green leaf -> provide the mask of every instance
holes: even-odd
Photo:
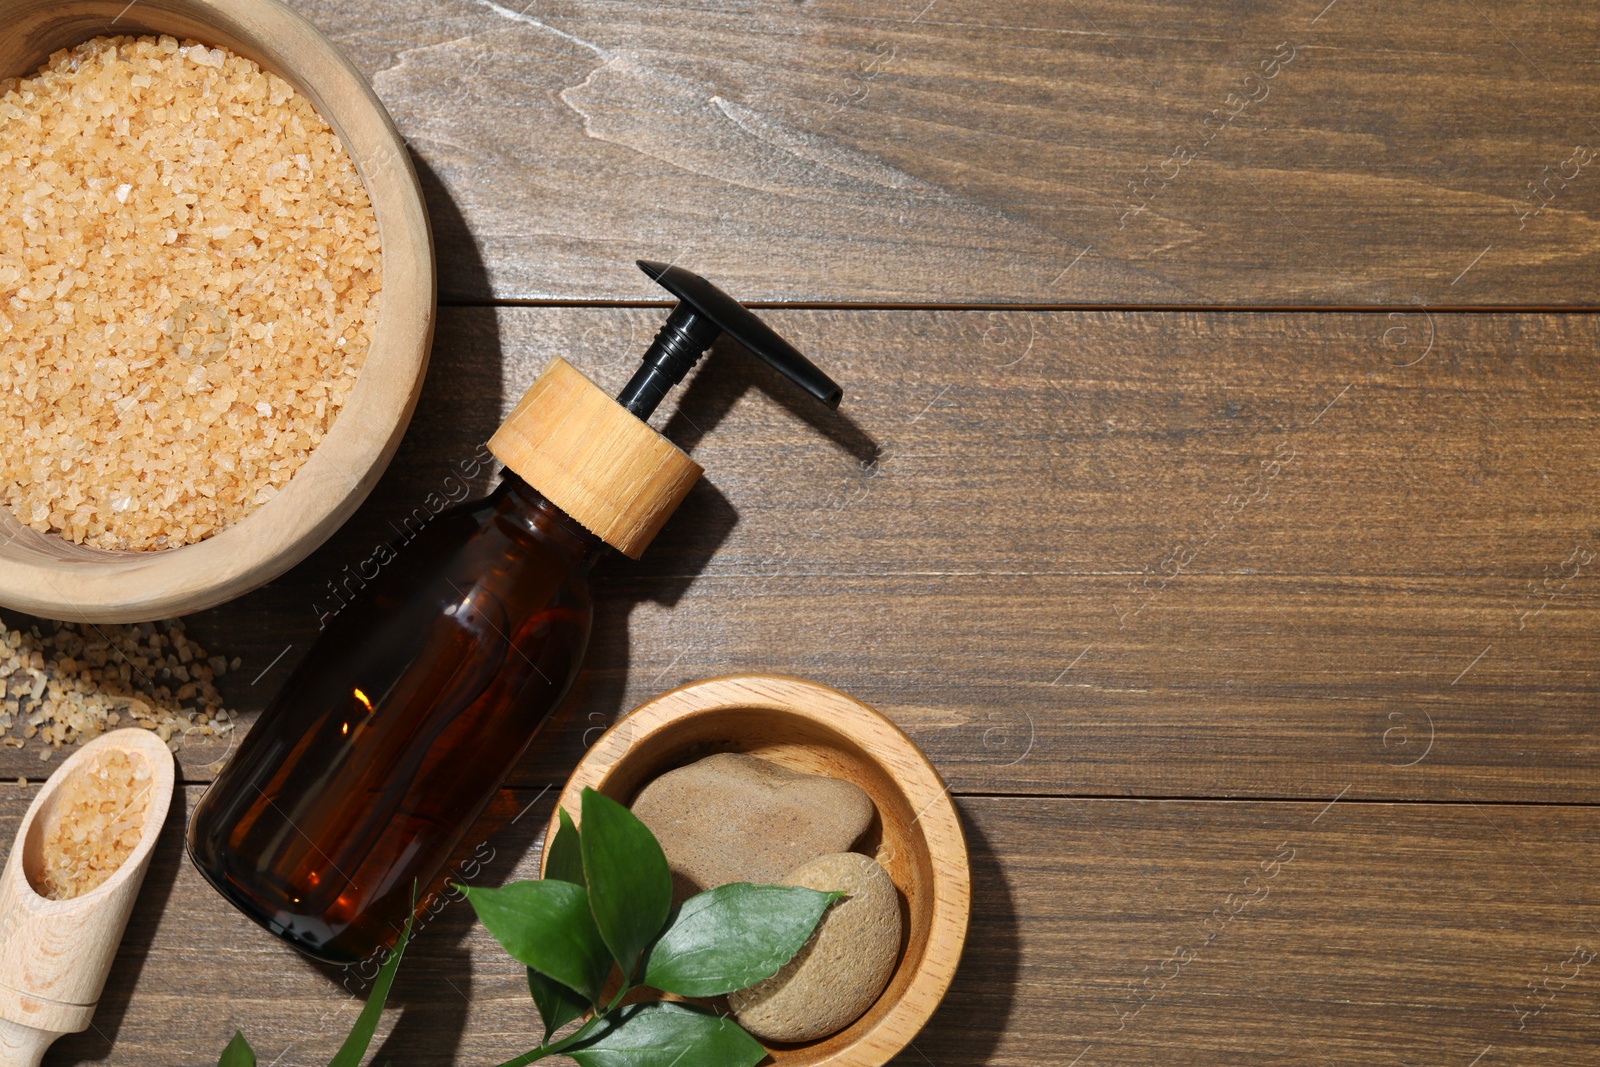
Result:
[[[218,1067],[256,1067],[257,1062],[255,1053],[241,1032],[237,1030],[224,1050],[218,1062]]]
[[[462,887],[482,923],[512,957],[594,1002],[611,967],[607,949],[591,916],[587,895],[582,888],[560,880],[515,881],[497,889]]]
[[[766,1057],[767,1051],[731,1019],[673,1003],[657,1002],[629,1005],[604,1023],[596,1034],[562,1053],[585,1067],[753,1067]]]
[[[650,830],[624,806],[588,787],[582,792],[582,830],[580,842],[589,895],[589,905],[601,935],[627,979],[632,979],[640,954],[663,929],[671,907],[671,877],[664,853]]]
[[[591,1005],[577,993],[530,967],[527,971],[529,989],[544,1026],[543,1043],[548,1043],[551,1035],[561,1027],[583,1015]]]
[[[582,886],[586,885],[584,874],[579,832],[564,807],[558,811],[559,824],[554,839],[550,842],[544,868],[544,878],[563,881]]]
[[[381,1013],[411,934],[414,919],[407,919],[395,946],[380,969],[368,998],[350,1033],[330,1062],[329,1067],[358,1067],[368,1048],[381,1018]]]
[[[807,943],[826,910],[840,895],[805,888],[739,883],[720,886],[691,898],[681,906],[667,930],[649,950],[643,983],[662,991],[696,997],[716,996],[751,986],[773,975]]]

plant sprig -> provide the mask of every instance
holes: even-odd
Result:
[[[662,848],[647,827],[623,806],[590,788],[581,797],[582,832],[562,809],[541,880],[512,883],[497,889],[461,887],[483,924],[509,954],[527,967],[529,990],[545,1029],[539,1045],[499,1066],[518,1067],[561,1053],[585,1067],[668,1067],[690,1063],[703,1067],[754,1067],[767,1052],[733,1020],[689,1005],[656,1000],[622,1005],[628,994],[643,987],[688,997],[710,997],[746,988],[773,975],[803,947],[838,894],[797,887],[735,884],[714,888],[672,908],[670,872]],[[581,1018],[581,1024],[564,1038],[551,1040],[556,1031]],[[602,997],[612,973],[622,976],[610,998]]]
[[[511,883],[497,889],[460,886],[486,928],[510,955],[526,966],[529,989],[544,1029],[539,1045],[499,1066],[520,1067],[560,1053],[587,1067],[752,1067],[766,1056],[766,1050],[731,1019],[689,1005],[657,1000],[623,1004],[627,995],[643,987],[686,997],[711,997],[746,988],[772,976],[807,943],[830,905],[842,895],[805,888],[738,883],[714,888],[672,908],[670,871],[660,845],[648,828],[623,806],[590,788],[581,798],[582,833],[565,810],[559,812],[557,834],[549,844],[544,879]],[[409,920],[380,970],[360,1016],[328,1067],[358,1067],[372,1040],[414,924]],[[256,1053],[238,1030],[219,1058],[218,1067],[257,1067]],[[557,1031],[580,1019],[580,1025],[564,1038],[552,1040]],[[622,976],[610,998],[603,997],[614,973]]]
[[[385,1003],[413,929],[413,919],[407,919],[396,944],[380,968],[368,997],[349,1034],[330,1062],[329,1067],[359,1067],[374,1037]],[[218,1067],[257,1067],[257,1055],[241,1031],[237,1030],[219,1058]]]

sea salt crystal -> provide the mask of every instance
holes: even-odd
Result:
[[[228,55],[222,49],[210,49],[201,44],[196,44],[182,51],[190,60],[198,65],[221,69]]]
[[[381,249],[370,199],[338,137],[302,94],[242,56],[172,38],[99,38],[55,54],[41,72],[10,82],[0,97],[9,167],[0,167],[0,219],[12,219],[18,232],[0,267],[0,338],[9,354],[0,393],[0,440],[20,445],[0,451],[0,504],[37,531],[100,549],[145,550],[191,543],[231,526],[285,486],[330,429],[347,398],[370,347],[381,285]],[[292,415],[262,439],[258,402],[272,415]],[[346,345],[327,344],[334,324],[356,324]],[[72,457],[61,469],[36,470],[38,458]],[[311,239],[303,254],[279,255],[305,235]],[[63,270],[74,249],[88,260]],[[84,443],[76,452],[63,446],[69,436]],[[249,381],[247,401],[234,384]]]
[[[100,754],[77,771],[60,789],[40,846],[40,868],[34,882],[40,895],[53,900],[74,899],[99,887],[128,859],[143,838],[144,818],[151,798],[150,777],[143,757],[116,749]],[[40,758],[48,761],[50,750],[44,749]]]
[[[166,723],[171,736],[182,737],[181,731],[194,721],[194,708],[178,706],[185,700],[204,705],[220,723],[224,721],[224,698],[204,671],[184,686],[193,686],[190,697],[179,697],[170,690],[186,649],[191,661],[221,661],[187,637],[182,621],[132,625],[44,623],[24,629],[9,629],[0,618],[0,735],[14,728],[20,736],[0,736],[0,745],[22,749],[30,738],[58,747],[94,738],[120,724],[153,728]],[[218,736],[232,729],[231,715]]]

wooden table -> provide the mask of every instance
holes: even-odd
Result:
[[[975,906],[966,959],[944,1006],[899,1065],[1593,1064],[1600,1039],[1599,515],[1595,511],[1600,324],[1588,313],[1600,267],[1598,7],[1570,0],[1196,4],[1174,0],[783,0],[695,6],[626,0],[302,0],[297,4],[367,72],[410,143],[429,194],[441,272],[441,317],[427,391],[400,456],[359,516],[287,578],[188,624],[210,649],[244,658],[225,690],[248,719],[315,638],[319,597],[472,454],[543,365],[558,353],[607,386],[619,385],[664,312],[634,257],[681,261],[754,303],[846,386],[846,407],[829,418],[735,350],[715,351],[665,427],[708,472],[642,563],[604,566],[594,649],[575,692],[484,825],[485,883],[531,872],[554,786],[597,732],[649,695],[703,675],[754,670],[794,673],[844,689],[890,714],[932,757],[957,795],[972,849]],[[357,1010],[339,979],[264,935],[206,889],[181,854],[181,824],[224,749],[186,748],[183,793],[92,1031],[59,1042],[48,1063],[209,1064],[236,1026],[276,1065],[325,1063]],[[493,1063],[529,1046],[534,1020],[520,973],[457,903],[428,925],[401,972],[377,1064]],[[0,811],[13,827],[45,767],[32,749],[4,752]]]

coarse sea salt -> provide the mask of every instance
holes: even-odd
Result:
[[[327,433],[349,395],[370,346],[381,292],[381,258],[376,220],[368,194],[340,140],[305,98],[279,77],[230,52],[168,37],[100,38],[55,54],[35,76],[0,80],[0,441],[0,502],[31,528],[96,548],[146,550],[189,544],[220,532],[281,491]]]
[[[182,620],[135,624],[98,624],[41,623],[27,628],[9,628],[0,618],[0,745],[20,749],[37,742],[41,761],[64,746],[91,740],[120,725],[150,729],[176,753],[187,739],[226,738],[233,731],[233,719],[215,682],[242,662],[211,654],[187,636]]]
[[[152,782],[149,764],[143,757],[112,749],[94,756],[61,787],[40,847],[40,867],[34,888],[47,899],[62,900],[77,898],[101,886],[128,858],[143,838],[145,813],[151,799]]]

